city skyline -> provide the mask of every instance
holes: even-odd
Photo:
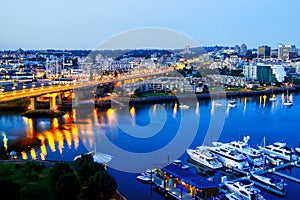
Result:
[[[194,1],[184,4],[180,1],[160,1],[142,2],[134,0],[124,3],[123,1],[101,2],[92,0],[84,3],[80,1],[59,1],[43,2],[33,0],[25,2],[17,1],[10,2],[5,0],[0,9],[2,31],[0,41],[0,50],[29,49],[93,49],[100,43],[117,34],[131,30],[149,27],[155,27],[177,31],[193,39],[201,46],[231,46],[245,44],[250,48],[266,45],[277,48],[279,43],[300,46],[298,38],[300,34],[300,25],[296,24],[296,20],[300,18],[300,14],[297,10],[300,2],[293,0],[288,3],[277,1],[261,1],[255,0],[247,4],[236,0],[228,1],[217,0],[213,1]]]

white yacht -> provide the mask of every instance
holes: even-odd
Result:
[[[283,190],[284,186],[284,184],[283,180],[277,180],[273,178],[269,177],[262,176],[254,174],[251,174],[254,180],[258,181],[265,184],[266,185],[278,190]]]
[[[269,98],[270,101],[273,102],[277,101],[277,99],[275,94],[272,94]]]
[[[192,150],[194,149],[187,149],[187,152],[191,159],[203,165],[212,169],[218,169],[222,167],[222,163],[218,161],[218,159],[214,156],[213,156],[208,147],[204,146],[200,146],[196,148],[198,149]]]
[[[184,109],[188,109],[190,106],[184,104],[180,104],[179,107],[179,108]]]
[[[265,163],[263,163],[263,159],[262,150],[255,149],[251,147],[248,143],[250,136],[245,136],[243,139],[243,141],[233,141],[229,143],[224,143],[228,145],[229,145],[233,148],[242,153],[246,156],[249,163],[255,166],[261,166]]]
[[[295,151],[293,149],[286,146],[286,143],[280,142],[275,142],[275,143],[271,145],[267,145],[266,147],[259,146],[259,148],[265,152],[266,154],[270,154],[275,155],[279,158],[285,160],[290,161],[294,161],[298,159],[298,157],[299,156],[295,155]]]
[[[233,108],[235,108],[237,106],[236,103],[234,103],[228,102],[228,107]]]
[[[219,161],[223,163],[224,166],[229,167],[236,167],[240,169],[244,169],[249,167],[249,165],[247,161],[246,162],[246,157],[235,149],[231,147],[228,145],[222,145],[218,146],[210,147],[211,152],[217,157]]]
[[[238,182],[226,181],[225,184],[229,191],[234,193],[236,194],[243,199],[250,200],[261,200],[266,199],[260,194],[260,190],[256,188],[253,187],[253,184],[244,184],[240,182]]]

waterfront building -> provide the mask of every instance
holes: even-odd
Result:
[[[160,188],[171,193],[176,195],[177,197],[181,196],[182,197],[187,196],[192,197],[196,199],[206,199],[211,197],[217,195],[219,190],[218,185],[196,174],[173,163],[161,169],[158,169],[156,173],[155,184]]]
[[[272,64],[258,63],[257,66],[257,80],[263,83],[269,82],[267,83],[276,82],[283,82],[286,76],[286,73],[283,66],[281,65]]]
[[[283,82],[285,77],[286,77],[286,73],[283,66],[278,64],[268,63],[249,63],[251,64],[244,65],[243,68],[243,75],[247,78],[256,79],[260,82],[264,83],[267,82],[271,83],[272,82]]]
[[[260,46],[258,49],[258,58],[264,58],[262,59],[270,58],[271,56],[271,47],[264,45],[266,46]]]
[[[257,79],[257,66],[252,63],[244,65],[243,66],[243,75],[248,78],[255,79]]]

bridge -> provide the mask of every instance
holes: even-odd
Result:
[[[94,88],[100,85],[116,82],[120,82],[125,83],[123,82],[127,80],[131,80],[131,82],[135,82],[135,79],[148,78],[153,77],[157,75],[164,74],[171,72],[175,69],[172,68],[160,68],[158,69],[149,71],[149,70],[145,72],[145,70],[140,71],[136,71],[132,74],[125,75],[117,78],[110,78],[105,80],[95,81],[78,82],[71,85],[56,85],[46,86],[39,88],[32,88],[17,90],[10,92],[1,92],[0,97],[0,103],[6,103],[10,102],[24,99],[29,98],[31,99],[31,104],[33,111],[36,107],[36,98],[41,96],[45,97],[50,98],[50,109],[54,109],[57,106],[56,99],[57,96],[61,102],[61,96],[60,94],[67,91],[78,90],[86,88]]]

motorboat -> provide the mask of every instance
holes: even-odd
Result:
[[[242,153],[246,156],[249,163],[255,166],[261,166],[265,163],[263,163],[263,159],[262,150],[259,150],[251,147],[248,143],[250,136],[245,136],[243,139],[243,141],[233,141],[229,143],[224,143],[229,145],[233,148]]]
[[[249,163],[246,161],[246,157],[244,155],[228,145],[222,145],[218,146],[210,147],[211,152],[212,152],[225,167],[235,167],[241,169],[246,169],[249,167]],[[215,143],[214,141],[213,144]]]
[[[289,161],[294,161],[298,159],[298,157],[295,153],[294,149],[290,148],[286,146],[286,143],[280,142],[275,142],[274,144],[265,146],[266,147],[259,146],[260,149],[264,151],[264,153],[268,154],[272,154],[277,156],[278,158]]]
[[[218,102],[213,101],[213,107],[222,107],[224,105],[222,103],[217,101]]]
[[[262,176],[255,174],[251,174],[251,177],[255,180],[260,182],[275,189],[279,190],[283,190],[284,188],[284,183],[282,179],[280,180],[276,180],[275,178],[271,177]]]
[[[203,165],[209,168],[214,169],[218,169],[222,167],[222,163],[218,161],[217,157],[214,156],[206,146],[200,146],[196,148],[198,149],[192,150],[194,149],[187,149],[187,153],[190,157],[190,158],[198,163]]]
[[[236,194],[238,196],[243,198],[241,199],[254,200],[261,200],[266,199],[260,194],[260,190],[256,188],[253,187],[253,183],[249,184],[245,184],[241,182],[239,182],[225,181],[224,183],[226,187],[227,187],[229,191]]]
[[[179,108],[184,109],[188,109],[190,106],[184,104],[180,104],[179,107]]]
[[[143,183],[149,183],[154,181],[154,178],[151,178],[151,176],[145,175],[140,175],[136,177],[137,180]]]
[[[279,156],[272,154],[268,154],[270,155],[266,155],[266,160],[271,164],[277,166],[284,164],[284,161],[281,159],[277,157]]]
[[[182,168],[183,169],[188,169],[191,167],[188,165],[184,165],[181,160],[177,159],[179,160],[175,160],[174,159],[173,164],[178,166]]]
[[[236,100],[232,98],[232,95],[230,100],[228,100],[229,105],[230,104],[236,104],[238,102]]]
[[[295,150],[297,154],[300,154],[300,147],[296,147]]]
[[[269,99],[269,101],[273,102],[277,101],[276,95],[274,94],[272,94]]]
[[[144,183],[149,183],[154,181],[153,175],[154,173],[154,171],[153,171],[149,169],[147,170],[139,175],[139,176],[136,177],[137,180]]]
[[[236,103],[228,102],[228,107],[233,108],[237,106]]]
[[[227,193],[229,194],[225,194],[226,199],[231,200],[242,200],[243,198],[238,195],[239,194],[233,193]]]
[[[283,106],[292,106],[293,104],[292,99],[291,101],[290,97],[288,93],[288,89],[287,92],[286,97],[285,97],[283,102]]]

